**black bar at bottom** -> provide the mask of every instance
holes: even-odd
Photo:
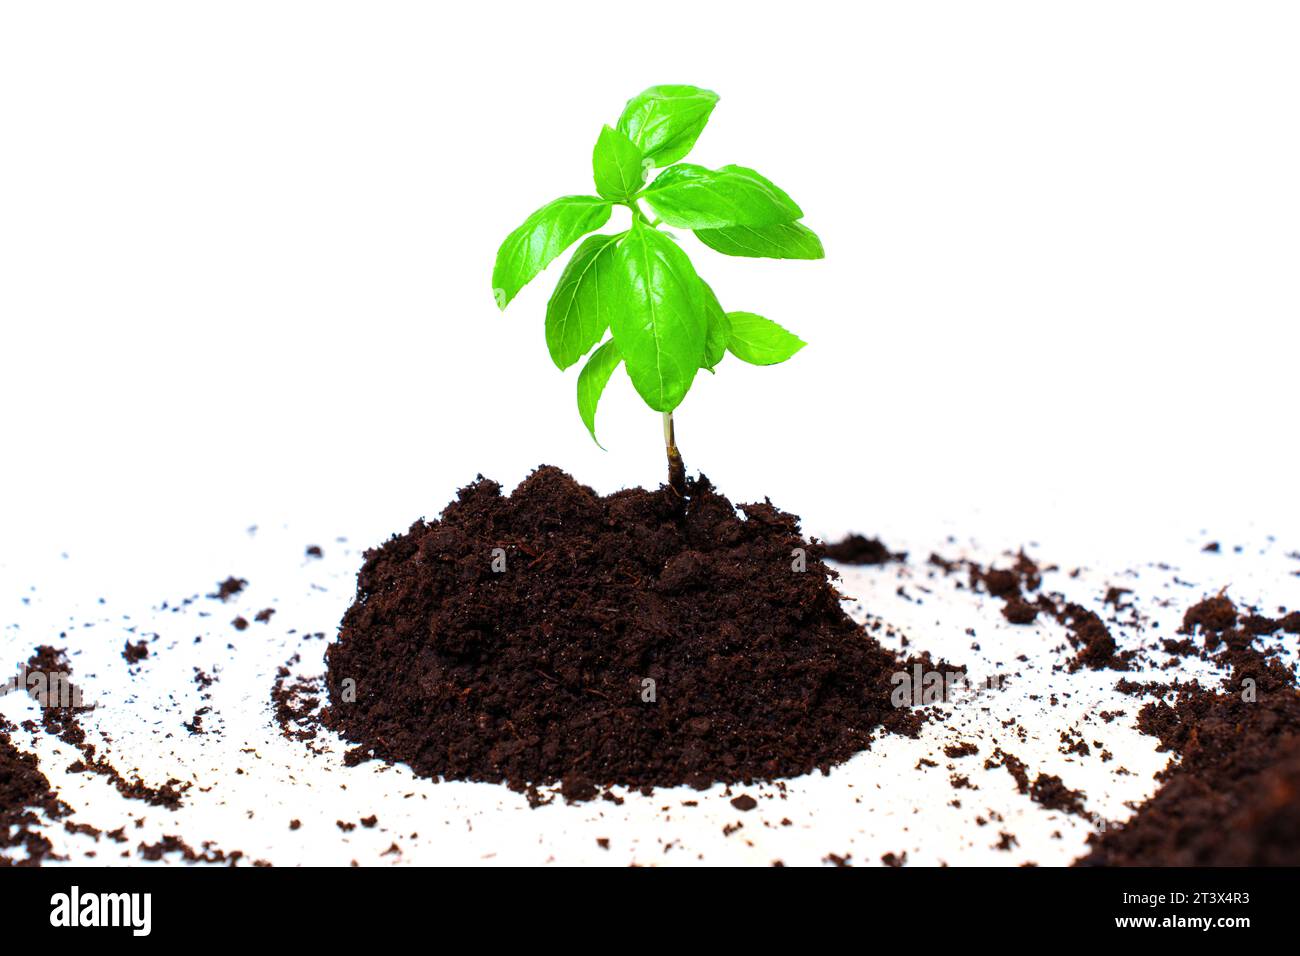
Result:
[[[770,883],[751,883],[754,875],[707,875],[705,884],[693,884],[692,875],[628,873],[620,885],[607,874],[586,887],[587,873],[484,872],[455,875],[424,869],[257,869],[185,868],[91,869],[52,867],[41,869],[0,869],[0,919],[11,942],[32,935],[117,937],[129,944],[157,940],[196,942],[212,931],[227,939],[244,932],[261,944],[274,939],[327,941],[331,947],[352,939],[373,941],[375,934],[463,926],[466,919],[488,928],[495,943],[510,930],[534,933],[534,942],[557,942],[556,931],[572,942],[590,933],[596,922],[624,921],[631,938],[651,942],[665,926],[709,926],[732,938],[779,927],[814,932],[852,933],[860,921],[885,921],[903,931],[909,925],[941,946],[947,932],[958,938],[995,929],[1047,933],[1054,939],[1200,934],[1225,939],[1259,930],[1283,931],[1295,925],[1295,869],[873,869],[818,877],[833,882],[799,883],[797,877],[772,874]],[[144,936],[145,898],[117,894],[148,894],[148,934]],[[814,887],[817,897],[789,895]]]

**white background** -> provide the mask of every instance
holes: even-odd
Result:
[[[725,361],[716,380],[703,374],[677,416],[685,459],[738,501],[769,496],[819,534],[977,524],[1011,546],[1050,527],[1121,539],[1138,552],[1153,528],[1296,534],[1296,323],[1300,308],[1300,8],[1286,3],[977,3],[339,4],[313,3],[6,4],[0,8],[0,543],[11,572],[31,549],[136,557],[140,576],[210,533],[283,520],[375,538],[441,509],[455,488],[481,471],[511,486],[539,462],[557,463],[602,491],[663,479],[659,423],[618,373],[600,410],[604,454],[588,438],[574,407],[575,370],[556,372],[542,342],[543,309],[563,258],[500,315],[488,279],[498,242],[532,209],[561,194],[590,191],[590,147],[629,97],[650,84],[682,81],[717,89],[722,100],[691,159],[753,165],[792,193],[827,246],[824,262],[729,260],[682,238],[727,307],[761,311],[811,343],[792,363],[765,370]]]

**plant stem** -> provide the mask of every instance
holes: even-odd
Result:
[[[673,416],[672,412],[664,412],[663,417],[664,436],[668,465],[669,488],[680,497],[684,499],[687,493],[686,484],[686,473],[684,463],[676,444]]]
[[[673,415],[670,411],[663,413],[664,436],[668,467],[669,488],[683,501],[687,496],[686,472],[683,460],[676,444]],[[657,227],[659,220],[652,222],[643,214],[636,197],[630,197],[624,203],[631,211],[634,223],[641,222],[653,229]]]

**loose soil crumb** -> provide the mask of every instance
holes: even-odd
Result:
[[[302,742],[314,741],[318,737],[319,713],[322,693],[320,677],[293,676],[290,668],[300,662],[296,653],[288,664],[279,668],[271,693],[271,699],[277,724],[282,735],[287,739]]]
[[[149,652],[146,640],[141,640],[134,643],[127,641],[125,644],[122,655],[129,665],[133,665],[149,656]]]
[[[187,862],[196,863],[226,864],[233,867],[246,855],[240,851],[226,852],[216,848],[210,841],[203,843],[200,852],[194,849],[179,836],[165,835],[162,839],[153,844],[140,843],[136,851],[145,859],[151,861],[160,861],[168,854],[175,854]],[[253,865],[265,865],[262,861],[258,861]]]
[[[245,579],[230,576],[218,584],[217,591],[208,595],[208,597],[226,602],[232,597],[238,595],[246,587],[248,583]]]
[[[852,534],[839,541],[824,546],[825,558],[842,563],[857,565],[881,565],[891,562],[905,562],[907,557],[906,552],[893,553],[879,538],[868,538],[858,534]]]

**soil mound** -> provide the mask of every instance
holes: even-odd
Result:
[[[734,506],[703,478],[691,483],[685,506],[668,491],[625,490],[603,497],[556,468],[543,466],[506,497],[497,482],[481,478],[464,488],[436,522],[419,522],[366,555],[356,597],[328,654],[326,723],[360,746],[349,755],[355,762],[372,756],[406,763],[423,776],[502,782],[522,791],[560,782],[568,799],[594,797],[597,787],[695,785],[791,776],[829,767],[866,748],[877,730],[915,735],[923,714],[890,705],[891,675],[909,665],[880,646],[843,612],[820,546],[804,541],[796,518],[767,503]]]

